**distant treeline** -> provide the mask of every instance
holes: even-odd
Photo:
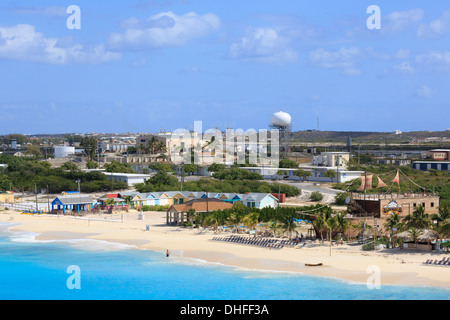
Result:
[[[69,163],[59,168],[52,168],[49,162],[45,161],[40,161],[30,158],[7,155],[0,155],[0,163],[8,165],[6,169],[0,169],[0,190],[27,191],[38,191],[48,188],[50,193],[59,193],[65,191],[77,191],[79,179],[81,192],[93,192],[108,191],[121,189],[125,189],[129,186],[123,182],[112,182],[103,174],[99,172],[84,172],[80,170],[73,163]]]

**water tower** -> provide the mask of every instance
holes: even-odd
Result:
[[[279,135],[280,155],[286,156],[289,149],[289,137],[291,133],[292,126],[291,121],[291,117],[289,114],[281,111],[274,113],[271,117],[271,121],[270,128],[279,130]]]

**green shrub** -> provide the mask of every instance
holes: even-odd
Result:
[[[168,206],[163,206],[157,205],[153,206],[145,205],[141,207],[142,212],[143,211],[166,211],[168,208]]]
[[[338,205],[344,205],[346,204],[345,201],[348,195],[346,194],[348,193],[343,192],[341,193],[336,194],[335,199],[335,203]]]
[[[313,201],[321,201],[323,198],[323,194],[317,191],[313,192],[312,192],[310,196],[310,200]]]

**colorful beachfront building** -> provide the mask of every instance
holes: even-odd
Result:
[[[124,206],[129,204],[131,208],[139,209],[143,206],[162,206],[169,207],[175,204],[182,204],[195,199],[204,199],[207,197],[210,199],[217,199],[232,204],[236,202],[240,202],[249,207],[256,208],[272,207],[275,208],[278,204],[278,199],[274,195],[267,193],[251,193],[245,194],[227,193],[188,191],[172,191],[160,192],[140,193],[136,191],[132,192],[127,192],[110,194],[106,194],[97,199],[100,205],[105,205],[108,198],[114,198],[114,206]]]
[[[55,214],[62,213],[62,214],[71,213],[78,212],[76,213],[82,212],[86,212],[92,210],[94,201],[88,196],[79,194],[77,195],[73,195],[59,196],[54,199],[51,203],[52,208],[51,212]]]
[[[266,207],[270,207],[274,208],[278,206],[278,201],[277,197],[276,197],[271,194],[267,193],[249,193],[245,194],[229,193],[220,193],[213,197],[224,201],[233,203],[236,202],[241,202],[248,207],[257,208],[261,209]]]
[[[241,202],[248,207],[254,208],[258,208],[260,209],[268,207],[275,208],[278,206],[278,199],[270,193],[266,194],[262,193],[248,193],[250,194],[246,194],[242,195]]]

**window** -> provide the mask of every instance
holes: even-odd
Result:
[[[247,207],[251,208],[255,208],[255,202],[247,202]]]
[[[430,206],[433,207],[434,207],[434,202],[431,202]]]
[[[425,208],[425,203],[422,203],[422,207]]]
[[[413,203],[413,207],[416,207],[416,203]]]

